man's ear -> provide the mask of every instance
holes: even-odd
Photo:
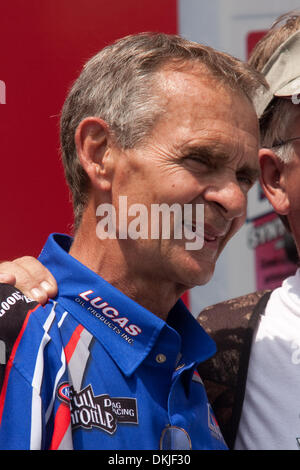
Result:
[[[285,165],[276,155],[272,150],[263,148],[259,152],[259,160],[261,172],[261,184],[265,194],[269,201],[272,205],[276,213],[282,215],[286,215],[289,213],[290,205],[286,183],[286,178]]]
[[[103,191],[108,191],[111,187],[111,179],[113,168],[113,163],[110,132],[107,123],[101,119],[96,117],[87,117],[81,121],[76,130],[75,135],[75,141],[78,157],[82,166],[89,178],[92,186],[95,186]]]

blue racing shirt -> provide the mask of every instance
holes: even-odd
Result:
[[[169,313],[167,323],[129,298],[68,254],[73,239],[64,235],[55,234],[50,236],[40,256],[42,262],[52,273],[58,282],[58,296],[44,307],[36,305],[28,311],[11,351],[0,396],[0,449],[102,449],[125,450],[159,449],[161,436],[164,429],[174,426],[184,429],[188,434],[193,449],[227,449],[206,396],[205,388],[196,370],[197,364],[215,353],[215,344],[189,312],[180,299]]]

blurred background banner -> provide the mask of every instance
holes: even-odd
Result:
[[[6,260],[25,255],[38,255],[50,231],[72,233],[73,216],[69,195],[65,182],[59,152],[59,114],[67,92],[86,60],[106,45],[125,35],[145,31],[159,31],[167,33],[178,33],[189,39],[207,44],[245,59],[276,17],[283,13],[300,7],[300,2],[291,0],[252,0],[251,4],[239,0],[111,0],[14,0],[10,2],[2,2],[0,14],[0,124],[1,178],[0,186],[1,216],[0,260]],[[261,288],[276,287],[287,274],[295,271],[295,265],[286,258],[283,242],[284,234],[269,205],[263,198],[258,185],[250,193],[248,221],[242,230],[230,243],[219,260],[213,280],[206,286],[192,289],[184,298],[195,315],[205,306]]]

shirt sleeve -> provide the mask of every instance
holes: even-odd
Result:
[[[17,296],[13,297],[13,290],[9,290],[7,298],[13,298],[20,303],[18,312],[14,310],[15,320],[13,328],[11,328],[10,335],[6,334],[9,330],[1,331],[2,336],[5,340],[6,354],[6,366],[0,394],[0,449],[11,450],[42,450],[52,448],[72,448],[71,419],[69,403],[62,402],[57,395],[57,387],[61,384],[68,384],[68,377],[65,354],[60,332],[59,325],[56,320],[55,302],[50,302],[44,307],[24,297],[21,293],[17,291]]]
[[[6,365],[12,353],[27,316],[30,311],[35,308],[38,304],[24,295],[24,294],[11,285],[5,284],[0,284],[0,390],[2,389],[5,373]]]

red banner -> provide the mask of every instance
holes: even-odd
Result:
[[[113,0],[109,2],[102,0],[15,0],[1,4],[0,29],[1,46],[0,51],[0,123],[1,175],[0,193],[1,201],[1,231],[0,260],[6,260],[22,255],[37,255],[50,232],[70,232],[73,223],[72,210],[59,156],[58,124],[60,111],[70,84],[78,75],[84,62],[104,46],[122,36],[143,31],[177,32],[177,21],[176,0]]]

